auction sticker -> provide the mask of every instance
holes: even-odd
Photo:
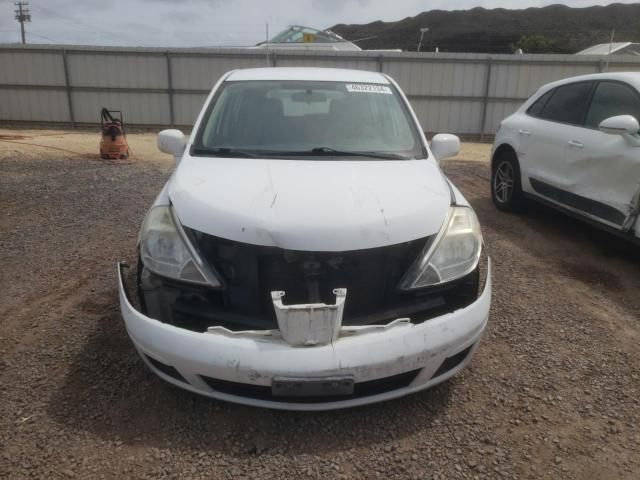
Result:
[[[392,90],[388,87],[383,85],[369,84],[347,84],[346,87],[348,92],[371,93],[388,94],[392,94]]]

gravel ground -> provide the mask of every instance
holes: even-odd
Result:
[[[428,391],[378,405],[327,413],[289,413],[237,406],[197,396],[168,385],[148,372],[129,342],[118,309],[115,263],[119,258],[132,260],[136,234],[144,213],[172,169],[172,160],[154,152],[152,134],[129,135],[135,161],[127,164],[106,164],[96,158],[98,135],[43,131],[0,130],[0,312],[0,478],[33,478],[287,478],[426,479],[463,478],[636,478],[640,469],[640,355],[637,346],[640,342],[640,257],[637,250],[605,234],[542,207],[533,207],[521,217],[498,213],[490,203],[486,145],[466,145],[458,160],[446,162],[444,169],[470,200],[480,216],[488,249],[494,260],[494,296],[490,325],[477,354],[468,369],[450,381]]]

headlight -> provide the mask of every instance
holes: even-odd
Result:
[[[482,246],[482,236],[479,223],[473,209],[466,207],[452,207],[440,232],[433,241],[428,243],[420,256],[407,272],[400,285],[401,289],[408,290],[442,284],[462,277],[473,271],[479,262]]]
[[[146,268],[159,275],[178,280],[216,287],[220,287],[221,283],[214,273],[201,260],[196,251],[192,249],[180,224],[174,217],[172,208],[167,206],[158,206],[151,209],[146,217],[141,230],[139,239],[141,259]]]

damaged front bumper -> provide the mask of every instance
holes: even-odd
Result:
[[[489,262],[484,290],[476,301],[467,307],[418,324],[401,318],[383,326],[342,327],[332,342],[324,346],[294,347],[285,341],[277,330],[234,332],[217,326],[201,333],[173,326],[145,316],[132,306],[124,286],[122,264],[118,265],[119,292],[121,309],[128,333],[140,355],[150,369],[167,381],[188,390],[222,400],[254,406],[291,410],[325,410],[349,407],[387,400],[428,388],[445,380],[459,372],[470,361],[488,321],[491,295],[491,270]],[[282,379],[297,379],[300,385],[310,381],[315,391],[322,392],[322,383],[331,387],[331,395],[295,395],[296,381],[283,382]],[[276,390],[283,386],[295,393],[284,396]],[[346,390],[341,382],[350,384]]]

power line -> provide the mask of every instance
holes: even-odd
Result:
[[[44,12],[59,18],[64,21],[89,28],[91,32],[100,34],[101,36],[110,38],[110,39],[119,41],[120,39],[111,33],[101,30],[93,26],[83,22],[74,18],[70,18],[63,16],[56,12],[47,8],[43,7],[39,5],[33,5],[33,7]]]
[[[90,32],[101,36],[106,39],[120,43],[123,43],[123,39],[117,31],[109,32],[101,29],[77,19],[78,18],[63,15],[55,11],[34,3],[31,7],[49,15],[57,18],[68,23],[71,23],[77,26],[83,26],[89,30],[74,29],[75,32]],[[207,25],[214,27],[219,26],[231,27],[236,32],[240,32],[244,33],[250,31],[254,31],[257,25],[263,26],[263,23],[212,23]],[[122,25],[120,23],[117,28],[122,29]],[[246,41],[237,41],[244,45]],[[206,31],[200,33],[205,34],[212,32]],[[194,33],[191,29],[190,32]]]
[[[14,4],[18,7],[15,11],[15,19],[20,23],[21,31],[22,44],[26,44],[24,23],[30,22],[31,20],[30,10],[28,8],[29,5],[28,2],[23,2],[19,1]]]
[[[40,34],[36,34],[32,32],[31,31],[30,35],[33,36],[47,40],[48,40],[55,43],[64,43],[46,36]]]

